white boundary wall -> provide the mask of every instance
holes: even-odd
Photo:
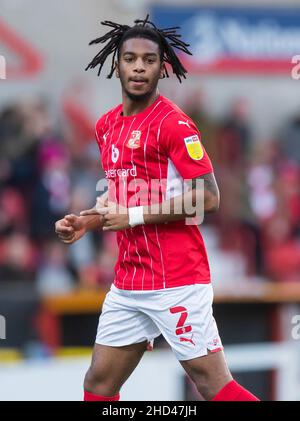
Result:
[[[71,401],[83,399],[83,379],[90,362],[90,358],[83,357],[73,358],[68,358],[59,358],[34,362],[22,362],[15,364],[6,364],[0,365],[0,401],[11,400],[37,401],[44,400],[56,401],[63,400]],[[172,351],[155,351],[151,353],[146,353],[142,361],[121,391],[121,400],[181,400],[183,395],[182,369],[171,352]]]
[[[6,364],[0,365],[0,400],[51,400],[55,401],[62,400],[82,400],[82,384],[84,375],[89,365],[90,358],[59,358],[35,362],[20,362],[16,364]],[[230,369],[235,372],[275,369],[277,371],[276,400],[286,401],[291,400],[300,400],[300,344],[296,341],[292,342],[236,345],[226,347],[226,356]],[[129,400],[166,401],[170,400],[179,401],[183,399],[184,373],[180,365],[176,360],[171,351],[167,350],[158,350],[151,353],[146,353],[142,361],[133,374],[124,386],[120,395],[123,401]]]

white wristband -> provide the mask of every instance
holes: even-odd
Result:
[[[129,225],[132,227],[134,227],[138,225],[143,225],[144,223],[144,217],[143,210],[143,206],[137,206],[139,207],[134,207],[128,208],[129,221]]]

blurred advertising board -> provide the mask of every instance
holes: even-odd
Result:
[[[285,73],[290,71],[292,58],[295,55],[300,54],[300,8],[282,8],[194,7],[167,7],[153,6],[151,15],[152,19],[158,27],[167,27],[180,26],[183,40],[189,43],[193,56],[187,56],[183,54],[182,60],[190,72],[231,73]]]

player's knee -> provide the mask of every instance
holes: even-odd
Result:
[[[90,392],[92,391],[94,384],[94,377],[92,373],[91,368],[89,368],[85,375],[84,382],[84,390]]]
[[[205,400],[209,400],[211,398],[210,387],[211,389],[209,378],[208,376],[201,374],[203,375],[197,375],[194,380],[194,382],[196,386],[198,391]]]
[[[106,376],[104,371],[94,369],[90,367],[85,376],[84,381],[84,390],[88,392],[100,395],[107,396],[111,396],[116,395],[119,391],[119,386],[114,384],[112,379]]]
[[[92,389],[96,386],[100,384],[104,384],[107,383],[108,379],[107,379],[104,371],[100,369],[95,369],[95,368],[91,366],[88,370],[85,376],[84,382],[84,386],[85,390]]]
[[[190,378],[191,378],[195,385],[198,391],[205,400],[209,400],[211,396],[211,392],[212,386],[214,383],[215,377],[214,379],[215,375],[205,364],[198,364],[193,367],[193,368],[189,373]]]
[[[205,400],[211,400],[217,393],[226,383],[233,378],[227,373],[223,374],[218,373],[216,374],[208,370],[203,370],[194,375],[193,380],[196,386],[198,391]]]

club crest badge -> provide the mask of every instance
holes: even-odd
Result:
[[[192,159],[196,160],[200,160],[203,158],[204,152],[199,138],[198,135],[194,135],[184,138],[185,145],[187,149],[189,155]]]
[[[130,138],[127,143],[126,146],[131,149],[136,149],[140,147],[141,146],[140,141],[141,135],[141,131],[135,130],[137,131],[132,131]]]

